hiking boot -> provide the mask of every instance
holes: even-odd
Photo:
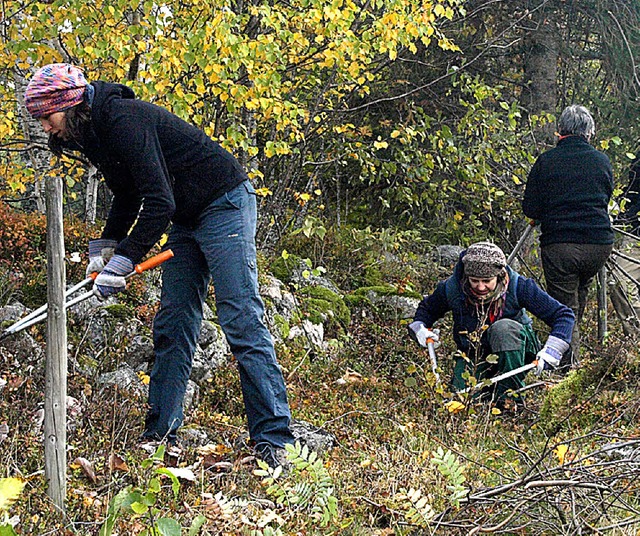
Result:
[[[254,450],[256,457],[265,462],[270,468],[275,469],[281,466],[284,473],[289,469],[290,463],[287,459],[287,453],[285,449],[281,447],[279,447],[267,442],[260,442],[255,445]]]

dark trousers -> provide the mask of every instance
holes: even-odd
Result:
[[[534,331],[530,324],[524,325],[512,319],[500,319],[490,326],[482,338],[479,347],[474,351],[476,355],[473,360],[460,357],[456,360],[452,382],[452,386],[455,391],[459,391],[468,387],[465,375],[470,374],[480,381],[511,371],[533,361],[540,348],[540,344]],[[525,386],[524,379],[527,374],[522,373],[501,381],[489,389],[483,389],[484,393],[492,390],[494,399],[500,401],[508,397],[510,391],[516,391]],[[498,355],[497,362],[486,361],[487,357],[492,354]]]
[[[612,250],[613,245],[607,244],[554,243],[541,247],[541,259],[546,281],[546,289],[548,294],[560,302],[572,309],[576,317],[572,338],[571,349],[576,360],[579,356],[580,340],[579,324],[585,310],[589,289],[594,277],[604,265]]]
[[[150,376],[149,393],[149,406],[144,435],[151,438],[164,438],[173,441],[183,420],[183,400],[189,378],[203,315],[203,305],[210,281],[214,284],[218,320],[237,362],[250,435],[256,443],[267,442],[279,447],[294,441],[289,425],[291,417],[282,372],[277,362],[271,336],[263,321],[264,307],[258,289],[255,241],[256,211],[255,189],[246,181],[214,201],[203,211],[195,229],[176,224],[172,227],[167,245],[175,253],[175,257],[163,264],[163,281],[161,306],[154,323],[155,363]]]

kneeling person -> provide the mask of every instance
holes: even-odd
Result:
[[[571,309],[548,295],[533,280],[520,275],[507,265],[504,252],[491,242],[477,242],[462,252],[451,276],[437,284],[435,291],[420,302],[412,323],[408,326],[410,337],[424,347],[428,338],[437,340],[438,336],[430,328],[450,310],[453,316],[453,338],[458,349],[452,382],[452,390],[459,391],[466,387],[465,370],[480,380],[506,373],[538,358],[537,374],[543,370],[557,367],[564,352],[569,348],[575,317]],[[525,374],[521,373],[496,383],[494,397],[502,404],[510,391],[523,387]],[[528,311],[551,327],[550,335],[542,349],[532,326],[532,320],[525,312]],[[491,354],[496,354],[498,358],[494,364],[485,360]]]

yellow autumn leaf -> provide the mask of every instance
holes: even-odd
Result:
[[[0,479],[0,511],[6,511],[11,505],[19,496],[25,486],[25,482],[17,478],[4,478]]]
[[[464,404],[458,401],[451,401],[446,404],[447,409],[450,413],[454,414],[464,410],[465,406]]]
[[[261,187],[263,188],[257,188],[255,191],[256,195],[262,197],[266,197],[270,195],[273,195],[273,193],[270,189],[266,187]]]
[[[138,376],[140,380],[144,385],[148,385],[150,381],[150,376],[143,372],[139,372],[138,375]]]
[[[556,456],[558,460],[560,465],[563,465],[565,460],[566,455],[568,450],[568,446],[566,445],[559,445],[555,450],[554,448],[554,453]]]
[[[375,141],[374,143],[374,147],[377,149],[386,148],[388,147],[388,143],[385,141]]]
[[[496,407],[493,407],[491,410],[491,414],[494,415],[500,415],[502,413],[500,409]]]

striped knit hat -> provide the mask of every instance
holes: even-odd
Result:
[[[483,278],[493,278],[500,274],[506,266],[506,258],[504,252],[495,244],[488,242],[479,242],[469,246],[462,259],[464,266],[464,272],[467,277]]]
[[[77,67],[64,63],[48,64],[37,71],[28,84],[25,94],[25,104],[28,111],[35,119],[68,109],[82,102],[84,95],[85,89],[88,84],[82,72]]]

